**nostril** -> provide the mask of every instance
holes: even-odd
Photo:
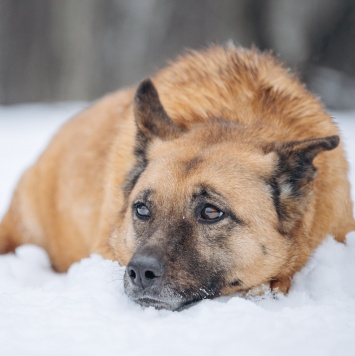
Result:
[[[146,279],[152,279],[157,278],[157,277],[153,271],[149,271],[149,270],[144,273],[146,274],[144,274]]]
[[[131,267],[128,272],[129,275],[131,279],[136,279],[136,273]]]

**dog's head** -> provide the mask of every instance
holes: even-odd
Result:
[[[284,143],[261,142],[257,133],[259,129],[251,129],[219,119],[211,119],[209,123],[197,124],[188,130],[178,127],[169,117],[162,106],[155,88],[150,80],[145,80],[139,87],[135,96],[134,110],[137,127],[136,154],[136,165],[128,175],[123,188],[126,199],[123,215],[122,242],[131,255],[124,277],[125,291],[131,299],[142,305],[174,310],[196,301],[248,289],[276,278],[287,266],[293,231],[308,222],[303,216],[312,214],[307,208],[311,200],[316,169],[312,162],[314,157],[322,151],[334,149],[340,140],[337,136]]]

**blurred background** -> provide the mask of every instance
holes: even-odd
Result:
[[[201,48],[212,43],[225,43],[230,39],[237,45],[248,46],[255,45],[262,49],[270,49],[291,67],[323,101],[331,109],[355,109],[355,0],[106,0],[0,0],[0,104],[5,105],[29,102],[46,102],[91,100],[120,87],[130,85],[151,74],[186,48]]]

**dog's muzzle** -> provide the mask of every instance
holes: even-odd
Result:
[[[136,253],[132,258],[127,267],[124,279],[125,291],[129,298],[135,302],[145,307],[151,306],[157,309],[162,309],[175,310],[180,308],[184,304],[184,299],[177,293],[172,290],[170,283],[167,283],[165,274],[165,263],[163,258],[157,253],[150,252]]]

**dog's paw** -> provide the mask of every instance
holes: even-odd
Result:
[[[269,283],[267,284],[263,284],[252,288],[246,291],[243,291],[239,292],[239,296],[250,300],[256,301],[268,298],[273,298],[273,294]]]
[[[275,295],[280,293],[286,295],[288,292],[291,286],[291,282],[292,278],[290,277],[283,277],[285,278],[281,278],[273,280],[270,283],[270,288]]]
[[[291,277],[287,277],[285,278],[275,279],[267,283],[254,287],[246,291],[239,292],[240,296],[246,298],[246,299],[257,300],[265,299],[269,298],[276,299],[279,297],[278,296],[287,294],[290,288],[291,284]]]

